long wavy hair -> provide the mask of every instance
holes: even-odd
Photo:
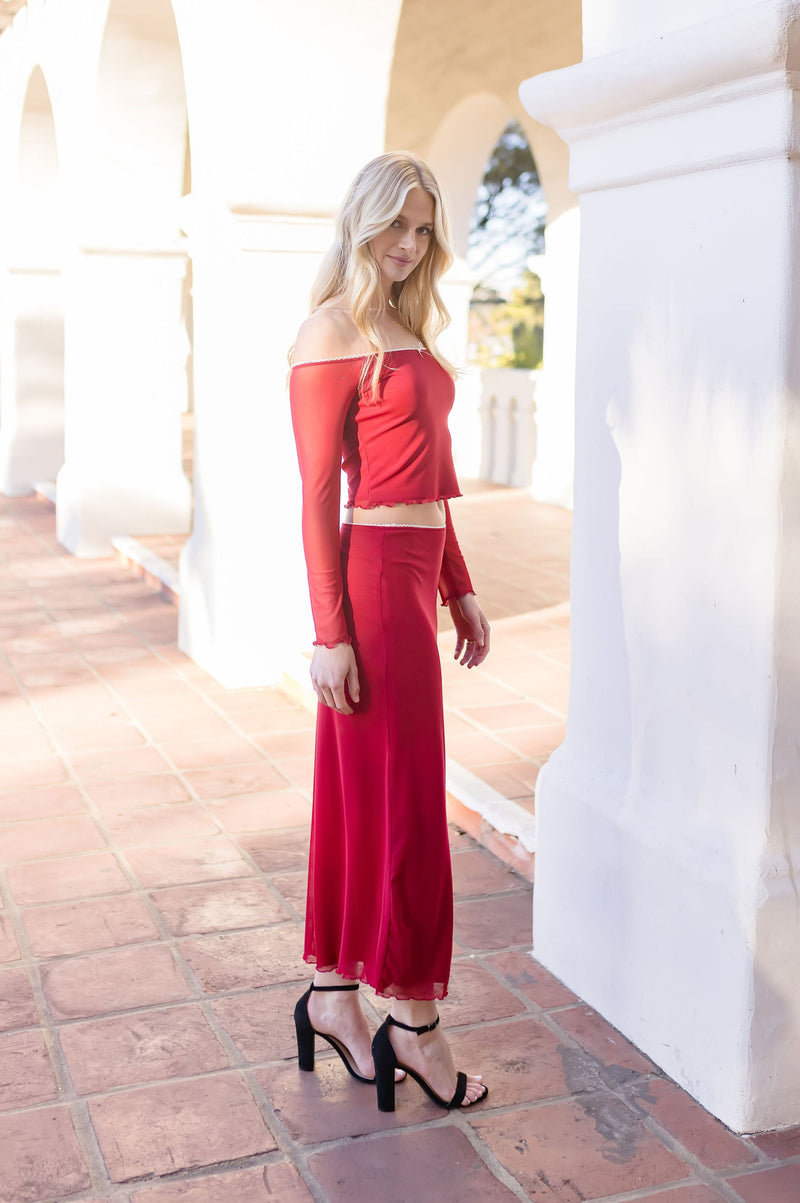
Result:
[[[411,188],[423,188],[434,200],[433,233],[423,258],[405,280],[392,284],[390,298],[400,320],[453,378],[457,371],[436,348],[436,338],[451,320],[438,289],[440,279],[453,262],[448,217],[437,181],[427,164],[411,152],[398,151],[382,154],[366,164],[351,183],[336,220],[336,239],[324,258],[311,292],[311,312],[332,298],[342,296],[349,305],[356,327],[371,348],[375,360],[370,373],[372,357],[365,359],[362,386],[369,375],[372,397],[378,397],[378,385],[388,345],[384,340],[377,319],[385,304],[380,269],[368,243],[391,224],[400,212]]]

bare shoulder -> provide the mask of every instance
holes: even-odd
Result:
[[[323,306],[310,315],[300,326],[292,354],[292,363],[341,358],[363,354],[365,350],[364,343],[349,313],[342,309]]]

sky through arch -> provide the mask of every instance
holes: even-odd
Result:
[[[470,228],[467,250],[467,262],[482,284],[504,291],[514,287],[520,280],[530,258],[543,252],[547,205],[531,149],[523,129],[515,119],[505,127],[492,150],[478,188]]]

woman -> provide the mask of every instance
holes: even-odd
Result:
[[[453,531],[447,499],[460,494],[453,467],[446,417],[454,401],[453,369],[435,348],[435,338],[448,320],[437,283],[452,261],[441,193],[429,168],[413,155],[398,152],[380,156],[366,165],[351,186],[337,221],[336,238],[312,289],[312,314],[301,326],[292,354],[290,400],[303,488],[303,538],[316,634],[311,676],[318,700],[312,829],[304,959],[316,965],[315,981],[296,1007],[300,1068],[313,1069],[315,1032],[332,1044],[353,1076],[377,1083],[379,1108],[393,1111],[395,1081],[408,1072],[442,1107],[470,1106],[487,1096],[480,1077],[457,1072],[438,1020],[436,1001],[446,996],[452,949],[452,888],[445,808],[445,771],[441,675],[436,638],[436,592],[448,604],[456,629],[455,657],[468,668],[478,666],[489,652],[489,626],[479,606]],[[391,1013],[372,1041],[356,992],[361,979],[392,1000]],[[349,502],[339,530],[340,468],[348,476]]]

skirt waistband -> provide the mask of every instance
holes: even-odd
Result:
[[[428,524],[398,523],[370,523],[360,522],[356,523],[348,522],[342,522],[342,528],[363,527],[369,527],[373,529],[398,528],[417,529],[446,530],[445,524],[436,525]]]

